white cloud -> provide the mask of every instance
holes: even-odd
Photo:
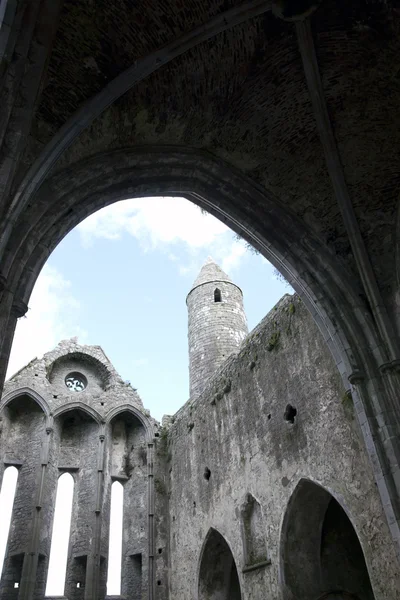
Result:
[[[231,271],[235,268],[238,267],[242,259],[246,254],[249,251],[245,244],[245,242],[240,240],[235,240],[231,245],[229,254],[221,257],[222,261],[221,264],[222,268],[226,271]]]
[[[71,283],[64,278],[58,270],[46,264],[36,282],[29,304],[29,309],[25,317],[18,320],[7,373],[7,377],[12,375],[36,356],[40,356],[55,347],[60,340],[79,335],[80,342],[84,344],[87,333],[78,326],[79,304],[72,292]]]
[[[95,238],[119,239],[123,233],[127,233],[138,239],[145,250],[153,249],[162,244],[171,244],[182,241],[191,247],[198,248],[211,245],[215,238],[229,230],[224,224],[210,215],[202,213],[198,207],[183,198],[155,197],[133,199],[116,203],[97,212],[89,217],[78,226],[84,245],[90,245]]]
[[[195,274],[201,266],[209,252],[218,263],[226,270],[231,271],[240,265],[248,250],[243,242],[234,238],[230,228],[211,215],[203,212],[195,205],[183,198],[175,197],[154,197],[133,199],[120,202],[100,210],[81,223],[78,228],[83,245],[87,247],[93,244],[96,239],[100,238],[112,240],[118,240],[125,234],[135,237],[139,242],[143,250],[165,249],[170,260],[177,263],[177,267],[181,275]],[[183,244],[184,252],[180,252],[178,257],[176,251],[171,251],[171,244]]]

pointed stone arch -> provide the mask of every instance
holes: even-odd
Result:
[[[42,410],[47,418],[50,414],[50,410],[48,404],[44,398],[35,390],[29,387],[23,387],[11,391],[4,395],[0,403],[0,412],[15,399],[19,397],[26,396],[35,402]]]
[[[281,566],[280,571],[284,600],[291,600],[295,598],[307,598],[318,600],[323,598],[347,600],[348,598],[374,600],[374,597],[362,548],[354,527],[349,517],[337,499],[322,486],[308,479],[300,479],[289,501],[284,517],[281,532]]]
[[[100,387],[104,390],[108,390],[115,379],[115,375],[106,363],[100,360],[90,352],[90,347],[87,352],[69,352],[59,356],[48,366],[46,376],[49,382],[52,383],[58,371],[62,370],[64,365],[70,365],[75,363],[77,371],[81,366],[85,366],[89,371],[89,373],[99,381]]]
[[[2,403],[2,434],[0,438],[0,477],[5,466],[17,467],[18,471],[18,483],[15,490],[14,503],[6,550],[4,559],[3,576],[0,582],[0,599],[5,600],[17,598],[20,586],[23,582],[23,565],[30,561],[27,557],[26,548],[36,543],[35,531],[37,531],[39,509],[34,504],[33,498],[38,497],[38,483],[43,466],[46,431],[49,415],[46,403],[42,397],[30,388],[20,388],[7,394]]]
[[[89,416],[97,423],[100,424],[102,423],[102,418],[100,414],[94,409],[83,402],[77,401],[73,401],[75,402],[70,402],[59,407],[53,412],[54,420],[65,414],[72,411],[77,410],[87,414]]]
[[[122,404],[109,411],[105,419],[107,458],[109,466],[106,482],[107,494],[111,495],[111,486],[118,481],[122,483],[124,489],[123,498],[123,526],[121,573],[121,597],[134,598],[144,595],[144,578],[142,578],[142,561],[148,544],[154,547],[155,539],[154,519],[155,491],[153,472],[154,434],[151,422],[138,408],[131,404]],[[154,585],[154,555],[148,558],[149,585]],[[142,509],[147,506],[147,513]],[[142,531],[141,537],[136,533]]]
[[[146,434],[146,440],[149,442],[153,441],[154,436],[154,432],[153,427],[149,419],[136,407],[130,404],[125,404],[116,407],[109,411],[105,418],[105,422],[107,425],[119,415],[125,412],[131,413],[136,419],[140,422],[144,429]]]
[[[210,528],[205,539],[200,556],[198,582],[198,600],[225,600],[227,597],[230,600],[241,600],[242,596],[240,583],[237,569],[233,554],[227,542],[218,530],[214,528]]]

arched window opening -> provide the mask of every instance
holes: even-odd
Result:
[[[326,511],[322,528],[320,557],[321,555],[321,573],[326,592],[338,589],[350,591],[357,597],[373,600],[373,594],[361,546],[356,533],[347,515],[336,500],[332,498],[329,503]]]
[[[213,529],[211,529],[208,535],[207,540],[203,548],[199,573],[198,600],[219,600],[222,598],[229,598],[229,600],[240,600],[242,598],[239,579],[235,562],[231,551],[227,543],[220,533]]]
[[[122,557],[122,544],[123,522],[123,487],[120,482],[116,481],[112,484],[111,493],[110,526],[108,562],[107,587],[107,595],[121,595],[121,579]]]
[[[214,292],[214,302],[221,302],[222,300],[221,292],[220,289],[216,288]]]
[[[261,507],[257,500],[249,493],[246,496],[245,501],[241,507],[241,525],[245,564],[247,568],[254,568],[257,566],[263,566],[269,563],[265,539],[263,518],[262,514]]]
[[[357,599],[374,600],[374,597],[362,549],[356,533],[347,515],[335,499],[323,488],[307,480],[301,480],[291,498],[284,520],[282,532],[282,552],[285,593],[284,598],[310,598],[339,600]]]
[[[15,495],[18,476],[18,468],[11,466],[5,469],[0,494],[0,575],[0,579],[2,574],[4,560],[11,523],[13,507]],[[14,582],[14,584],[19,584],[19,582]]]
[[[67,565],[71,522],[74,487],[74,481],[72,475],[68,473],[64,473],[59,477],[58,481],[55,505],[55,509],[51,543],[49,565],[45,595],[48,596],[64,596]]]

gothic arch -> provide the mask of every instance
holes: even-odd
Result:
[[[241,600],[242,596],[240,583],[238,575],[236,563],[230,547],[224,537],[220,534],[218,530],[212,527],[209,530],[204,541],[200,555],[198,575],[198,600],[218,600],[222,598],[229,598],[229,600]]]
[[[274,197],[234,168],[204,151],[169,146],[165,147],[141,147],[112,151],[93,156],[55,174],[39,191],[34,205],[27,209],[20,237],[10,240],[4,260],[3,272],[18,298],[27,303],[38,275],[50,253],[69,231],[85,218],[100,208],[122,199],[142,196],[165,195],[182,195],[207,210],[245,238],[281,271],[303,299],[321,330],[347,387],[347,377],[354,372],[374,371],[373,359],[369,352],[368,335],[373,339],[376,334],[367,311],[359,310],[361,291],[340,260],[330,253],[322,241]],[[265,206],[265,218],[255,222],[253,216],[243,209],[244,204]],[[374,349],[376,361],[382,363],[381,344],[376,343]]]
[[[52,383],[54,372],[65,363],[72,360],[83,364],[93,368],[99,379],[104,390],[108,389],[111,384],[113,378],[113,374],[107,365],[91,354],[89,348],[89,352],[69,352],[57,357],[49,366],[47,370],[47,379]]]
[[[263,5],[255,2],[253,6],[248,5],[235,7],[211,18],[207,23],[193,29],[178,39],[135,62],[132,66],[124,70],[93,97],[86,101],[80,109],[68,119],[49,143],[45,147],[22,181],[19,187],[12,204],[9,216],[12,220],[17,219],[21,212],[34,194],[58,159],[80,134],[107,108],[135,85],[175,58],[181,55],[205,41],[234,26],[271,10],[271,4],[267,3]]]
[[[108,412],[105,418],[105,422],[108,426],[113,419],[124,412],[128,412],[132,414],[141,424],[145,430],[146,438],[147,442],[153,441],[154,435],[153,427],[150,422],[144,414],[138,409],[134,406],[130,404],[125,404],[116,407]]]
[[[3,409],[15,399],[22,396],[27,396],[31,399],[37,403],[47,418],[50,414],[50,410],[48,405],[46,401],[38,392],[33,389],[29,387],[22,387],[7,393],[2,399],[0,403],[0,414],[3,410]]]
[[[371,584],[361,544],[355,529],[347,513],[336,498],[322,486],[308,479],[301,479],[290,497],[282,523],[280,546],[280,572],[284,600],[290,600],[296,597],[316,599],[327,597],[334,593],[343,598],[359,596],[368,600],[374,600]]]
[[[100,414],[96,410],[84,403],[80,401],[73,401],[75,402],[70,402],[59,407],[54,411],[53,415],[54,419],[56,419],[61,416],[65,414],[74,410],[82,411],[92,418],[99,426],[102,422],[102,418]]]
[[[382,343],[370,312],[365,307],[362,286],[351,275],[339,257],[334,255],[317,235],[300,220],[272,194],[230,165],[207,152],[179,146],[147,146],[121,149],[94,155],[54,174],[39,189],[31,206],[26,208],[21,223],[16,224],[19,234],[11,237],[5,250],[2,273],[18,305],[26,306],[37,277],[52,250],[75,225],[100,208],[122,199],[142,196],[165,195],[182,195],[223,221],[241,235],[278,268],[299,293],[321,331],[347,389],[350,383],[359,385],[358,390],[363,396],[362,403],[354,388],[355,411],[362,423],[365,440],[374,440],[374,444],[366,443],[382,497],[396,498],[396,483],[387,467],[386,457],[396,450],[391,440],[383,442],[377,420],[367,417],[366,407],[377,406],[382,414],[392,406],[389,383],[386,396],[382,391],[380,366],[389,364],[391,360]],[[11,344],[15,323],[8,316],[11,304],[0,305],[0,318],[8,323],[2,347],[3,358],[7,357]],[[383,502],[393,537],[400,540],[394,505]],[[252,206],[261,207],[257,219],[251,210]]]
[[[357,389],[363,396],[361,401],[354,388],[356,412],[362,422],[365,438],[374,439],[376,444],[366,444],[382,496],[395,497],[395,482],[386,468],[385,457],[390,451],[384,446],[376,420],[367,418],[365,406],[379,405],[382,414],[391,404],[390,394],[382,395],[379,367],[390,362],[369,311],[364,306],[362,288],[337,256],[332,253],[318,236],[285,207],[269,192],[227,163],[207,152],[179,146],[147,146],[121,149],[97,154],[61,170],[48,179],[37,192],[34,203],[26,209],[21,223],[17,224],[19,235],[10,237],[5,252],[2,273],[14,295],[14,306],[22,310],[28,301],[37,277],[52,250],[75,225],[100,208],[122,199],[158,195],[181,195],[213,214],[241,235],[278,268],[301,296],[321,331],[347,389],[350,381],[356,385],[366,382]],[[11,303],[0,306],[0,318],[8,323],[2,347],[3,356],[7,357],[11,344],[15,323],[8,316]],[[395,539],[399,535],[394,505],[384,503],[386,514]],[[257,220],[249,207],[261,207]],[[387,475],[383,478],[383,466]]]

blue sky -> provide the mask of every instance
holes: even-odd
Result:
[[[39,277],[31,298],[27,317],[19,320],[9,365],[9,376],[32,359],[52,349],[60,340],[77,335],[80,343],[101,345],[120,375],[137,388],[145,406],[158,421],[165,414],[174,414],[188,398],[188,365],[186,296],[203,263],[210,254],[243,290],[245,307],[250,331],[283,295],[293,291],[275,277],[272,266],[262,257],[249,251],[243,242],[237,240],[227,227],[210,215],[203,214],[198,207],[181,198],[152,198],[128,200],[117,203],[92,215],[71,232],[54,251]]]

